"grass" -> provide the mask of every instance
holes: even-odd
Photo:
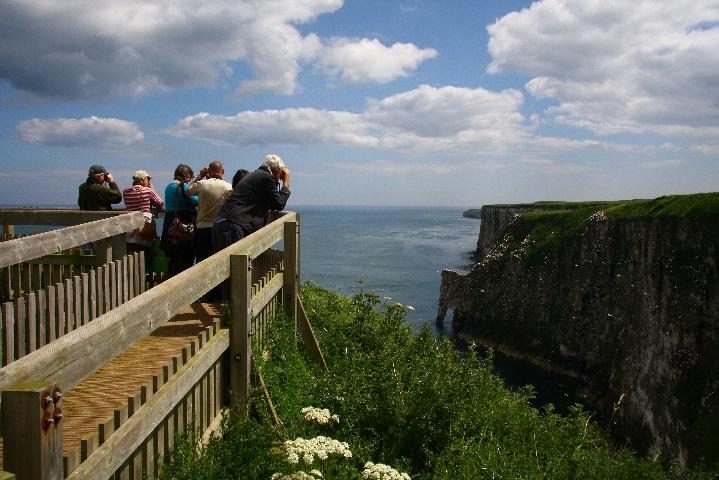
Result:
[[[274,474],[287,475],[298,470],[318,469],[328,479],[360,479],[366,461],[389,465],[415,479],[438,480],[516,478],[587,479],[677,479],[677,471],[663,469],[662,464],[639,458],[627,449],[610,447],[588,413],[576,406],[569,415],[559,415],[550,407],[540,411],[530,406],[531,388],[510,392],[492,372],[492,358],[482,358],[473,351],[460,352],[445,338],[437,338],[426,325],[417,335],[404,320],[404,307],[365,293],[349,298],[305,283],[301,296],[331,371],[323,374],[311,365],[293,339],[293,324],[281,316],[276,319],[266,350],[254,352],[257,369],[262,373],[283,426],[280,432],[273,430],[266,407],[259,396],[250,400],[250,418],[228,417],[223,426],[223,438],[214,438],[206,448],[196,449],[190,441],[180,442],[160,477],[164,479],[269,479]],[[287,463],[282,442],[300,437],[311,438],[321,434],[348,444],[353,458],[331,456],[325,461],[314,460],[311,465]],[[306,406],[326,408],[341,421],[324,426],[307,421],[299,411]],[[687,479],[715,478],[716,473],[699,470],[685,473]]]

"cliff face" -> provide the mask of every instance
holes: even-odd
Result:
[[[526,206],[518,206],[496,207],[482,206],[480,217],[482,221],[477,244],[476,258],[480,259],[485,257],[498,241],[498,237],[508,224],[519,214],[534,210],[534,207]]]
[[[591,379],[592,407],[619,436],[628,439],[632,446],[651,455],[659,453],[686,465],[703,456],[710,464],[719,461],[719,277],[716,272],[719,235],[717,216],[702,218],[683,215],[622,214],[622,207],[608,203],[605,210],[593,206],[565,212],[536,212],[518,216],[513,207],[485,207],[482,212],[480,261],[466,276],[445,270],[440,298],[440,316],[449,308],[453,309],[455,329],[472,333],[497,347],[523,353],[562,368],[573,370]]]

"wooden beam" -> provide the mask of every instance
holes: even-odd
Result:
[[[208,371],[229,346],[229,333],[227,329],[222,329],[194,356],[181,368],[177,375],[173,375],[156,393],[148,399],[147,403],[125,422],[75,470],[66,479],[77,480],[89,478],[109,478],[125,463],[127,459],[145,440]]]
[[[141,226],[145,222],[141,212],[129,212],[114,217],[59,229],[3,242],[3,247],[0,251],[0,268],[31,260],[36,258],[70,249],[82,245],[118,235],[131,231]]]
[[[328,370],[326,363],[317,340],[314,334],[312,327],[308,318],[304,307],[299,297],[297,301],[298,319],[298,332],[310,356],[320,367],[324,371]]]
[[[294,213],[289,213],[276,222],[269,225],[162,283],[49,344],[0,369],[0,390],[12,384],[33,379],[54,379],[63,389],[68,390],[134,343],[165,323],[187,305],[192,303],[229,276],[231,255],[244,254],[254,258],[283,238],[283,220],[294,220]]]

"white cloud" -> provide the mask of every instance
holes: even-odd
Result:
[[[386,47],[376,39],[362,39],[357,41],[341,38],[330,40],[323,49],[318,60],[318,65],[321,70],[331,75],[339,76],[347,83],[365,83],[369,82],[386,83],[401,77],[406,77],[424,61],[433,58],[437,55],[437,51],[433,49],[420,49],[413,44],[401,43],[396,43],[390,47]]]
[[[144,135],[135,123],[113,118],[100,118],[94,117],[75,119],[58,118],[46,120],[42,119],[34,119],[21,122],[17,128],[17,132],[22,140],[28,143],[49,146],[74,147],[107,150],[115,150],[131,147],[143,141]]]
[[[719,143],[714,143],[710,144],[704,144],[696,145],[691,149],[696,153],[703,155],[712,155],[719,156]]]
[[[212,0],[161,0],[154,2],[139,0],[69,0],[58,2],[43,0],[2,0],[0,19],[0,80],[5,79],[18,89],[41,97],[70,100],[127,95],[141,96],[157,91],[205,86],[228,85],[241,98],[265,91],[289,94],[296,90],[298,75],[303,65],[316,61],[329,71],[349,81],[388,81],[407,74],[424,60],[433,56],[433,50],[421,50],[408,43],[385,47],[375,40],[337,40],[327,47],[315,34],[302,35],[296,26],[312,22],[319,15],[334,12],[342,6],[343,0]],[[344,61],[335,57],[338,48],[357,52],[357,61],[372,59],[365,69],[356,62]],[[234,79],[234,71],[240,62],[247,62],[255,77]],[[377,64],[390,68],[380,72]]]
[[[216,115],[201,113],[184,118],[166,132],[170,135],[238,145],[258,145],[275,144],[308,145],[327,143],[417,151],[460,151],[475,150],[498,151],[520,143],[530,142],[528,129],[523,125],[524,119],[519,111],[523,98],[521,92],[511,89],[496,93],[481,88],[433,87],[423,85],[416,89],[379,100],[369,100],[366,110],[360,113],[320,110],[308,108],[241,112],[233,116]]]
[[[599,134],[653,132],[679,135],[719,137],[719,30],[719,5],[716,0],[640,0],[632,2],[608,2],[601,0],[541,0],[523,10],[506,15],[488,28],[490,39],[488,48],[493,60],[487,70],[492,73],[514,71],[525,72],[533,77],[525,86],[534,97],[556,100],[557,104],[546,112],[559,123],[585,128]]]

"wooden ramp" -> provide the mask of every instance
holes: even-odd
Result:
[[[163,384],[218,331],[223,306],[216,304],[197,303],[186,307],[166,323],[138,342],[63,395],[63,451],[66,477],[99,445],[105,442],[112,433]],[[220,402],[216,401],[202,405],[203,409],[191,407],[190,417],[201,416],[197,428],[209,423],[218,415]],[[173,444],[168,431],[160,441],[163,446]],[[221,398],[222,392],[217,392],[214,397]],[[0,453],[0,470],[2,470],[2,457]]]

